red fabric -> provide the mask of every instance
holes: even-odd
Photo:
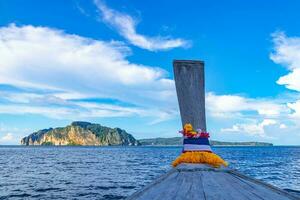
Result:
[[[205,150],[197,151],[186,151],[182,150],[182,153],[191,152],[205,152],[212,153],[212,151]]]
[[[184,137],[191,138],[196,138],[200,137],[203,138],[207,138],[211,137],[209,135],[209,133],[205,132],[200,132],[202,133],[198,132],[197,134],[194,134],[190,132],[188,132],[184,130],[180,131],[178,131],[182,134],[183,134]]]

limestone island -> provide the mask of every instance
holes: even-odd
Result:
[[[112,128],[89,122],[76,121],[65,127],[52,128],[40,130],[29,135],[21,140],[21,145],[50,145],[63,146],[67,145],[72,146],[111,146],[115,145],[126,146],[136,146],[140,145],[145,146],[182,146],[182,137],[161,138],[157,138],[143,139],[138,140],[124,130],[119,128]],[[211,140],[210,143],[214,146],[271,146],[274,144],[262,142],[224,142]]]
[[[118,145],[135,146],[140,144],[132,135],[128,133],[124,130],[119,128],[111,128],[92,123],[76,121],[65,127],[54,128],[45,129],[37,131],[22,139],[21,142],[22,145],[69,145],[73,146],[77,145],[90,146],[105,146]]]

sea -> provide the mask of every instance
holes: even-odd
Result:
[[[0,146],[0,200],[9,199],[98,199],[112,200],[124,199],[151,182],[172,168],[170,163],[181,153],[181,147],[99,147],[67,146],[63,147],[51,146],[39,146],[35,147],[27,146]],[[273,146],[269,147],[214,147],[213,150],[230,163],[229,167],[237,170],[247,175],[269,183],[283,189],[297,193],[300,189],[300,147],[284,146]]]

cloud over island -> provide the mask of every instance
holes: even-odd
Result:
[[[132,63],[125,58],[132,52],[129,48],[121,42],[113,41],[109,42],[87,38],[72,34],[68,34],[60,30],[44,27],[39,27],[28,25],[22,26],[11,25],[0,28],[0,52],[1,56],[0,65],[0,84],[10,86],[15,89],[1,90],[1,98],[7,102],[0,105],[0,113],[37,113],[55,117],[66,118],[77,116],[96,116],[100,117],[137,115],[144,116],[167,116],[170,110],[165,111],[164,106],[170,103],[168,99],[174,98],[174,81],[167,78],[167,72],[161,68]],[[83,101],[92,98],[118,100],[121,105],[110,104],[103,102],[89,102]],[[131,106],[123,106],[121,102],[130,102]]]

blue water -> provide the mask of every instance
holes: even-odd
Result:
[[[171,169],[170,163],[180,154],[181,149],[178,147],[33,147],[11,146],[0,146],[0,199],[123,199],[137,190],[149,183],[162,174]],[[213,150],[230,163],[230,167],[238,170],[248,175],[259,179],[284,189],[300,190],[300,147],[218,147]]]

